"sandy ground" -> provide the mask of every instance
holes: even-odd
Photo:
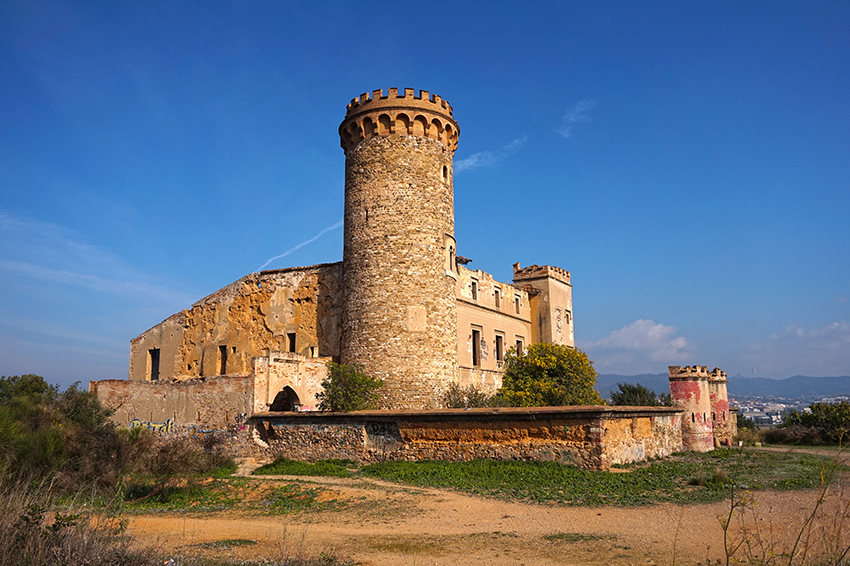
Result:
[[[724,557],[722,521],[729,512],[729,503],[681,506],[663,504],[638,507],[574,507],[533,504],[472,496],[448,490],[408,487],[375,480],[323,478],[309,478],[305,485],[321,488],[325,496],[345,503],[335,509],[279,516],[240,515],[231,513],[202,514],[142,515],[131,518],[129,533],[148,544],[192,554],[202,553],[229,558],[274,558],[331,554],[371,565],[521,564],[531,566],[574,564],[704,564]],[[818,492],[756,492],[756,505],[745,512],[749,527],[758,527],[775,541],[784,542],[794,539],[805,516],[812,510]],[[205,549],[196,545],[227,539],[250,539],[258,544],[227,548]],[[740,536],[739,521],[734,521],[733,536]],[[840,497],[835,494],[830,501],[834,507]]]

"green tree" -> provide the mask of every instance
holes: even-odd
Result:
[[[801,412],[793,411],[784,419],[783,426],[787,427],[794,426],[813,427],[821,430],[825,438],[832,442],[837,443],[850,431],[850,404],[846,400],[836,403],[815,403],[810,406],[810,412]]]
[[[327,365],[328,375],[322,382],[323,391],[316,394],[316,398],[319,402],[318,407],[320,411],[350,411],[376,409],[380,396],[380,390],[384,384],[382,380],[368,376],[363,373],[363,366],[359,364],[337,364],[330,361]]]
[[[654,391],[640,384],[616,383],[620,391],[610,391],[612,404],[618,406],[670,406],[672,403],[669,393],[656,394]]]
[[[446,408],[478,408],[489,407],[493,405],[493,395],[479,389],[475,385],[471,384],[463,387],[456,383],[451,383],[443,395],[443,403]]]
[[[505,361],[506,369],[503,380],[503,385],[498,394],[509,406],[555,406],[578,405],[600,405],[605,404],[595,387],[598,375],[592,363],[584,352],[561,345],[540,343],[531,345],[524,353],[509,352]]]

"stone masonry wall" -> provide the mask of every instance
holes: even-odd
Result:
[[[369,375],[386,380],[381,405],[387,408],[436,408],[447,385],[457,380],[457,318],[454,277],[446,272],[446,246],[454,236],[452,161],[457,129],[448,106],[441,100],[407,98],[381,97],[379,90],[372,99],[357,98],[349,107],[349,114],[340,127],[342,144],[346,151],[344,238],[344,293],[341,353],[341,363],[361,363]]]
[[[606,469],[612,465],[666,456],[681,449],[681,410],[668,408],[553,407],[549,408],[475,409],[463,411],[439,410],[410,413],[398,411],[367,411],[351,413],[267,413],[254,415],[249,423],[259,431],[260,442],[266,444],[269,455],[301,460],[347,458],[363,462],[394,460],[416,461],[421,460],[467,461],[481,458],[556,461],[573,464],[586,469]]]

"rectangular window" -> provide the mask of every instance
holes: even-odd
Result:
[[[481,331],[478,329],[472,329],[472,365],[476,367],[480,365],[480,353]]]
[[[225,344],[219,347],[219,375],[227,375],[227,366],[228,348]]]
[[[517,294],[514,301],[515,311],[516,314],[520,314],[520,298]]]
[[[478,282],[474,280],[473,280],[471,284],[471,295],[473,300],[477,300],[478,296]]]
[[[288,346],[288,350],[291,354],[296,352],[296,333],[287,333]]]
[[[150,380],[158,380],[160,372],[160,348],[154,348],[149,350],[149,370],[148,374]]]
[[[496,308],[500,308],[500,291],[497,287],[494,291],[494,303]]]
[[[500,362],[504,360],[504,338],[501,334],[496,334],[495,339],[495,356],[497,361]]]
[[[521,355],[524,351],[524,339],[521,337],[517,336],[516,339],[516,350],[518,355]]]

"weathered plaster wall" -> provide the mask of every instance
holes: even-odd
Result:
[[[674,405],[681,408],[685,411],[682,426],[682,439],[683,445],[686,450],[705,452],[714,449],[713,423],[711,417],[711,403],[709,389],[709,380],[710,376],[706,367],[702,366],[670,366],[668,369],[671,395]]]
[[[286,387],[290,387],[298,397],[297,401],[302,410],[313,410],[317,405],[316,394],[322,390],[321,384],[327,375],[327,363],[333,360],[327,357],[319,358],[310,358],[297,354],[286,352],[272,352],[267,357],[254,358],[254,389],[255,395],[253,407],[253,412],[264,412],[269,410],[277,395],[283,391]]]
[[[680,431],[681,411],[669,408],[553,407],[547,408],[447,410],[410,413],[390,411],[370,411],[351,413],[268,413],[256,415],[250,419],[273,454],[304,460],[332,458],[349,458],[364,462],[388,460],[424,460],[465,461],[482,458],[562,461],[590,469],[605,469],[611,465],[665,456],[681,449]]]
[[[90,388],[104,406],[115,411],[112,420],[122,426],[127,426],[135,419],[148,423],[162,423],[171,418],[175,428],[184,431],[191,426],[204,430],[220,430],[243,422],[252,411],[253,391],[253,377],[214,377],[176,382],[172,381],[107,380],[90,382]]]
[[[293,334],[295,338],[295,353],[305,357],[339,357],[342,263],[267,271],[251,274],[219,290],[146,332],[131,342],[130,378],[136,380],[149,379],[149,349],[160,348],[160,378],[187,379],[217,375],[247,375],[253,371],[253,358],[267,356],[272,352],[290,352]]]
[[[458,265],[457,296],[458,339],[457,350],[460,386],[474,385],[480,389],[493,393],[501,386],[504,369],[504,355],[520,341],[525,348],[530,344],[531,324],[528,293],[509,284],[495,281],[491,274],[478,270],[471,270]],[[477,364],[473,363],[473,330],[479,331],[478,355]],[[501,353],[497,353],[497,335],[502,337]],[[517,298],[520,312],[516,313]]]
[[[514,265],[514,284],[518,287],[531,288],[534,292],[529,292],[532,324],[531,340],[535,343],[549,343],[574,347],[574,333],[573,312],[570,277],[570,272],[554,266],[546,265],[542,266],[534,265],[521,269],[519,262]]]

